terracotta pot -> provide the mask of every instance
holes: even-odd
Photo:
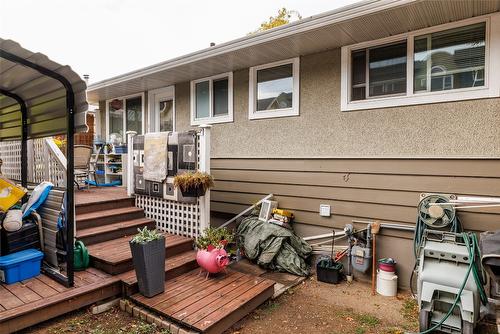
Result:
[[[221,272],[229,263],[229,258],[227,252],[223,249],[217,249],[215,248],[210,251],[206,250],[198,250],[196,258],[198,265],[206,271],[213,274]]]

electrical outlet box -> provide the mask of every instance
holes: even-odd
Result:
[[[329,217],[331,216],[331,209],[330,205],[326,204],[320,204],[320,208],[319,212],[320,216]]]

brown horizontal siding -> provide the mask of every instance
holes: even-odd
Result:
[[[324,172],[378,174],[418,175],[433,176],[500,177],[500,159],[453,159],[449,158],[439,159],[424,159],[418,158],[414,159],[368,158],[338,158],[325,159],[321,158],[295,159],[283,158],[270,159],[254,158],[247,159],[237,158],[235,159],[212,159],[212,168],[216,169],[245,170],[256,170]]]
[[[374,219],[389,223],[414,224],[416,217],[416,209],[420,193],[431,192],[489,196],[500,196],[500,159],[251,159],[212,159],[212,172],[216,180],[216,186],[211,195],[213,211],[236,213],[270,193],[275,194],[280,206],[295,211],[297,222],[311,225],[340,228],[354,219],[369,220]],[[459,212],[466,229],[478,231],[497,229],[500,225],[499,209],[483,209]],[[319,203],[332,205],[332,217],[326,218],[318,216]]]

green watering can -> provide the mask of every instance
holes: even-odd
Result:
[[[74,270],[77,271],[85,270],[89,265],[89,256],[88,251],[86,247],[82,241],[77,241],[75,242],[74,251]]]

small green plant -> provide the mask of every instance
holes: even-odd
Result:
[[[138,234],[137,234],[132,238],[131,242],[134,243],[147,243],[162,238],[162,234],[161,234],[156,230],[150,230],[149,231],[147,227],[142,228],[144,229],[138,229]]]
[[[214,247],[219,249],[224,248],[227,244],[233,242],[234,236],[230,231],[225,228],[219,228],[207,227],[203,232],[203,236],[199,237],[196,243],[198,249],[206,250],[210,245]]]
[[[359,314],[357,315],[356,316],[356,320],[363,325],[370,327],[373,327],[379,324],[380,324],[380,320],[377,318],[369,314]]]
[[[205,191],[214,186],[213,177],[205,172],[200,172],[188,172],[176,175],[174,178],[174,186],[181,189],[181,191],[187,192],[191,189],[201,188]]]

